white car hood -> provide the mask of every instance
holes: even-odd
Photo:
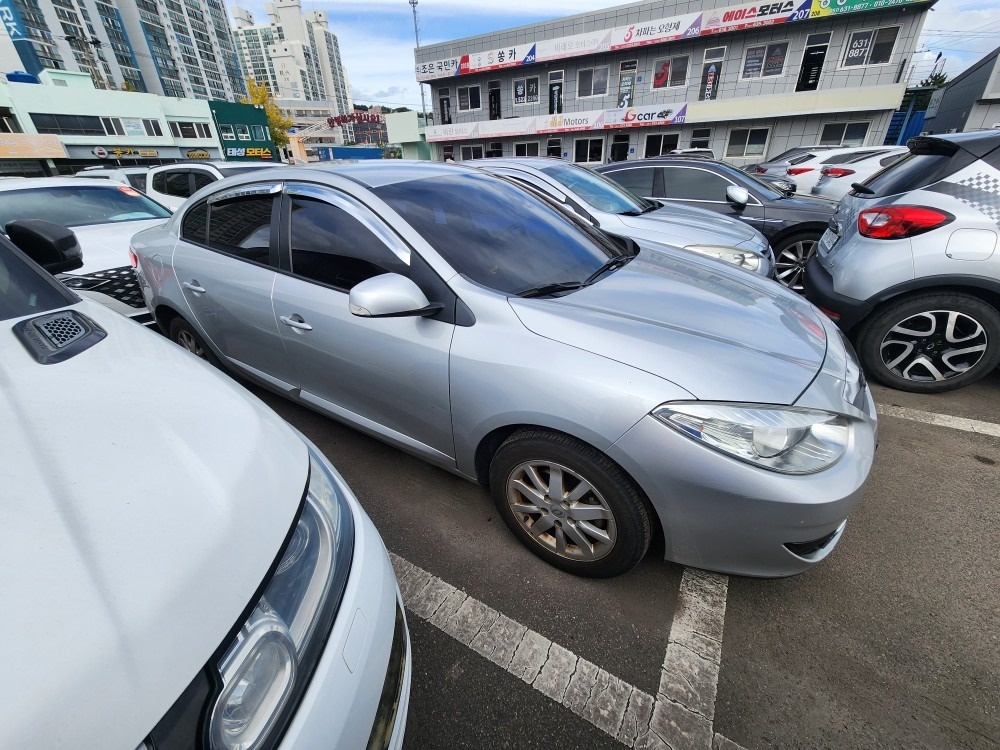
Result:
[[[810,384],[824,363],[827,343],[820,312],[808,302],[779,285],[743,270],[706,259],[682,257],[680,251],[662,252],[645,249],[632,262],[588,287],[552,300],[511,298],[512,306],[525,326],[539,335],[612,359],[669,380],[701,400],[792,404]]]
[[[158,335],[92,302],[73,306],[105,328],[109,337],[65,362],[39,365],[11,331],[11,321],[0,323],[0,557],[4,610],[0,631],[6,647],[0,699],[0,748],[135,748],[214,653],[249,604],[279,552],[297,512],[308,476],[307,448],[286,424],[243,388]]]
[[[155,219],[120,222],[72,227],[83,252],[83,267],[69,273],[75,275],[81,275],[130,265],[128,253],[130,240],[138,232],[164,223],[169,219]]]

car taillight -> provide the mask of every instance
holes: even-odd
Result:
[[[129,253],[128,253],[130,265],[134,268],[137,268],[138,262],[137,256],[133,250],[129,247]]]
[[[850,175],[855,174],[855,171],[850,169],[837,167],[827,167],[822,170],[822,174],[830,177],[837,178],[844,177]]]
[[[760,167],[755,167],[754,172],[760,174],[766,174],[768,169]]]
[[[866,209],[859,214],[858,221],[859,232],[862,236],[878,239],[898,239],[912,237],[942,226],[954,220],[954,216],[946,212],[923,206],[887,206],[879,208]]]
[[[786,170],[786,174],[790,176],[794,176],[808,172],[813,171],[814,167],[790,167]]]

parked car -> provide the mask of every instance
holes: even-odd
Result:
[[[775,258],[775,279],[797,292],[802,292],[803,270],[836,207],[830,201],[799,196],[791,197],[752,175],[724,162],[700,159],[694,160],[668,156],[622,162],[594,168],[601,174],[615,181],[637,195],[675,205],[694,206],[716,212],[732,219],[742,221],[762,232],[771,244]]]
[[[134,188],[110,180],[63,178],[30,178],[0,182],[0,232],[8,233],[7,224],[16,219],[41,219],[72,228],[84,252],[84,265],[72,273],[59,274],[59,279],[72,289],[142,323],[152,322],[130,264],[128,243],[135,232],[162,223],[171,215],[169,211]]]
[[[757,179],[766,182],[786,195],[791,196],[797,192],[797,184],[790,178],[767,174],[755,174],[752,175]]]
[[[8,645],[0,694],[0,746],[5,748],[402,747],[412,669],[406,622],[392,567],[378,533],[339,474],[323,455],[243,387],[158,336],[57,283],[0,236],[0,473],[4,480],[0,513],[0,565],[5,606],[0,635]],[[78,245],[65,227],[58,238],[42,231],[25,247],[54,268],[80,262]],[[22,239],[31,236],[33,221],[22,222]]]
[[[649,201],[622,190],[617,184],[592,170],[552,157],[470,159],[463,163],[519,182],[547,194],[605,232],[616,236],[627,237],[640,243],[649,242],[663,243],[732,263],[764,276],[772,276],[775,259],[767,241],[760,232],[737,221],[719,221],[718,217],[701,209],[684,206],[666,206],[658,202]]]
[[[824,166],[820,171],[819,181],[810,189],[812,195],[838,201],[851,190],[854,183],[862,182],[884,168],[894,163],[909,153],[907,147],[896,147],[880,153],[864,155],[840,164]]]
[[[855,340],[860,359],[871,376],[888,386],[907,391],[935,393],[965,386],[989,374],[1000,362],[1000,155],[1000,132],[988,131],[951,135],[916,137],[907,142],[910,154],[857,186],[842,201],[807,270],[807,294]]]
[[[892,147],[870,147],[868,148],[850,148],[832,149],[816,153],[807,158],[796,158],[795,163],[787,168],[785,174],[796,181],[797,191],[801,194],[810,195],[812,188],[820,178],[822,169],[835,165],[840,165],[858,158],[889,153]]]
[[[165,224],[132,239],[145,295],[162,329],[176,342],[283,395],[489,488],[501,518],[531,551],[565,571],[599,577],[621,574],[644,557],[655,525],[662,527],[666,558],[699,568],[777,577],[802,572],[827,556],[840,538],[848,513],[860,499],[873,457],[876,420],[873,402],[837,327],[801,297],[742,269],[678,249],[651,250],[615,240],[510,182],[459,164],[388,161],[331,167],[296,167],[235,177],[199,192]]]
[[[669,152],[672,155],[684,155],[694,157],[703,157],[712,159],[716,158],[712,149],[708,148],[685,148],[683,149],[675,149]]]
[[[784,177],[789,166],[795,165],[796,161],[806,159],[818,152],[841,147],[837,145],[827,145],[811,144],[791,148],[760,163],[746,165],[741,168],[745,171],[752,172],[759,175],[766,174]]]
[[[146,188],[146,177],[149,167],[120,167],[116,168],[106,167],[89,167],[77,172],[72,176],[89,179],[105,179],[122,184],[129,185],[138,190],[144,192]]]
[[[145,191],[149,196],[171,209],[176,209],[190,196],[199,189],[226,177],[248,173],[262,168],[279,167],[284,165],[270,162],[191,161],[161,165],[150,168],[147,177],[147,187]]]

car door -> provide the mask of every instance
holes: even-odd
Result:
[[[216,194],[187,209],[181,221],[181,233],[173,255],[173,269],[193,322],[216,348],[234,365],[285,390],[294,389],[293,377],[272,307],[271,295],[276,275],[277,257],[275,220],[282,183],[269,182],[242,186]]]
[[[354,425],[440,461],[454,458],[449,389],[449,355],[455,324],[418,316],[374,318],[354,316],[349,309],[349,291],[354,285],[373,276],[392,272],[418,280],[417,264],[424,264],[386,223],[357,198],[333,187],[292,183],[285,187],[282,214],[288,228],[283,233],[282,272],[278,273],[273,296],[274,313],[291,360],[295,366],[302,399]]]
[[[653,200],[658,197],[662,197],[662,181],[657,185],[657,178],[661,175],[661,171],[651,166],[636,165],[638,166],[625,166],[602,173],[635,195],[649,200]]]
[[[764,206],[751,191],[748,204],[743,209],[737,209],[727,198],[726,191],[731,186],[742,187],[724,176],[702,167],[682,165],[659,166],[660,176],[657,185],[663,188],[661,198],[714,211],[745,222],[766,235],[770,234]]]

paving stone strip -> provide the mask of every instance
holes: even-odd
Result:
[[[745,750],[712,730],[719,671],[728,582],[728,577],[685,568],[656,697],[644,692],[394,554],[389,553],[407,610],[427,621],[627,746],[643,750]]]

